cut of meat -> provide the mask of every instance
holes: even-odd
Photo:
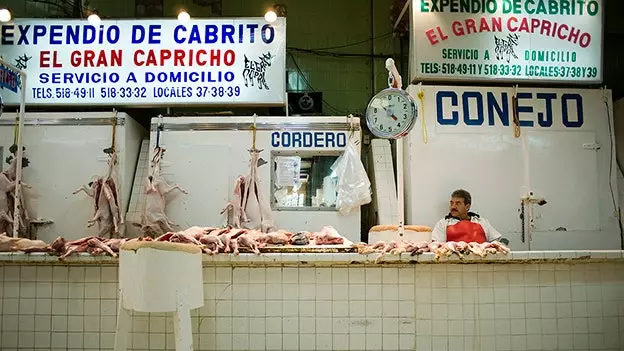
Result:
[[[273,219],[270,204],[264,197],[260,185],[257,173],[259,154],[260,150],[253,149],[249,151],[251,155],[250,166],[250,173],[245,179],[244,189],[241,208],[244,213],[243,218],[247,217],[242,226],[249,229],[258,229],[266,233],[275,230],[275,223]]]
[[[339,245],[344,243],[344,238],[340,236],[334,228],[330,226],[327,226],[322,229],[320,233],[315,233],[314,238],[316,245]]]
[[[164,177],[160,174],[161,160],[164,149],[158,148],[152,162],[152,167],[151,174],[145,179],[145,199],[141,216],[141,223],[134,223],[134,225],[141,227],[143,234],[154,237],[173,230],[176,225],[166,214],[166,195],[175,190],[177,190],[184,194],[189,194],[177,184],[172,185],[168,184]]]
[[[82,186],[72,193],[76,194],[83,190],[89,197],[93,198],[94,208],[94,216],[87,221],[87,227],[91,227],[98,222],[98,235],[104,237],[119,237],[121,233],[121,227],[124,223],[124,218],[121,199],[119,191],[119,184],[116,170],[118,166],[117,155],[114,151],[110,156],[108,163],[109,169],[106,177],[95,176],[93,181],[86,185]]]

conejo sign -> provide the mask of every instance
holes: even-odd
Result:
[[[234,104],[285,104],[286,21],[283,17],[270,24],[262,18],[191,20],[185,23],[177,20],[104,20],[96,27],[83,20],[30,19],[18,20],[0,25],[0,57],[26,72],[28,79],[27,104],[44,105],[117,105],[136,106]],[[19,104],[18,96],[6,96],[5,105]]]
[[[412,7],[412,22],[410,71],[412,79],[421,80],[447,79],[452,80],[482,80],[598,83],[602,83],[602,49],[604,8],[601,0],[414,0]]]

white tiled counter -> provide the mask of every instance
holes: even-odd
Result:
[[[386,257],[376,263],[377,255],[342,254],[286,254],[205,256],[204,269],[205,306],[192,314],[196,350],[489,350],[624,350],[624,259],[622,251],[555,251],[549,252],[514,252],[506,256],[490,256],[485,259],[471,257],[433,260],[433,255]],[[112,350],[116,317],[117,293],[117,260],[107,257],[77,256],[64,262],[46,255],[0,254],[0,349],[8,350]],[[133,324],[132,350],[174,350],[173,319],[170,315],[136,313]]]

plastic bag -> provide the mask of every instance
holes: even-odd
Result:
[[[356,145],[350,140],[344,152],[334,163],[331,167],[338,179],[337,190],[336,207],[342,215],[348,215],[354,208],[371,202],[371,184],[360,158]]]

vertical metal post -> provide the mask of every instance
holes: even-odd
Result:
[[[21,81],[21,92],[18,130],[16,159],[16,172],[14,196],[13,231],[13,237],[18,237],[20,221],[21,203],[21,191],[22,169],[23,148],[22,139],[22,134],[24,126],[25,114],[26,84],[26,74],[19,70],[19,74]]]

